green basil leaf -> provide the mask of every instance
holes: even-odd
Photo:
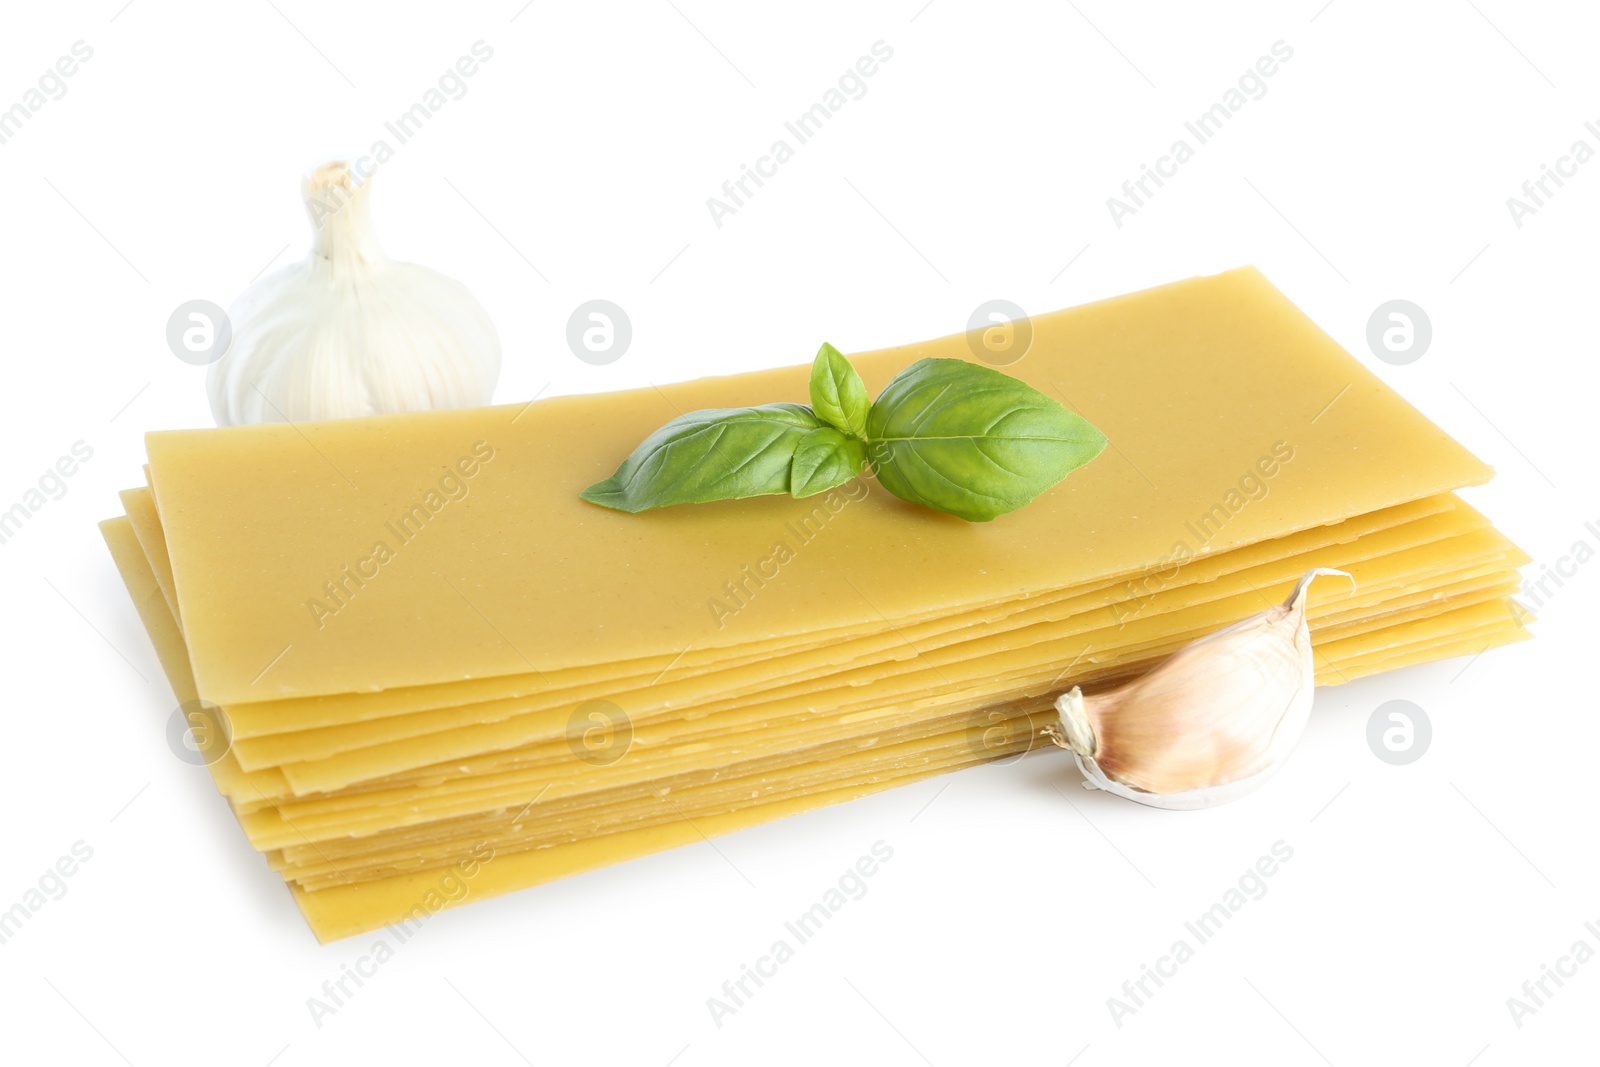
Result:
[[[868,420],[869,453],[881,485],[899,497],[973,521],[987,521],[1021,507],[1102,452],[1107,440],[1094,426],[1026,383],[990,368],[961,360],[925,358],[905,369],[889,383],[873,405]]]
[[[612,476],[585,489],[581,498],[604,507],[635,513],[654,507],[788,493],[793,456],[801,439],[821,424],[808,407],[789,403],[775,403],[752,408],[706,409],[679,416],[650,435],[627,457]]]
[[[822,427],[811,431],[802,438],[795,450],[790,480],[790,493],[797,498],[812,496],[842,484],[860,473],[866,462],[866,444],[858,438],[846,435],[831,427]]]
[[[847,434],[859,437],[863,434],[871,404],[863,380],[846,358],[830,344],[823,343],[813,364],[810,379],[810,395],[814,412],[824,422]]]

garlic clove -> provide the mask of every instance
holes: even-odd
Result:
[[[346,163],[334,162],[315,168],[302,182],[302,196],[315,233],[310,256],[249,286],[228,311],[233,339],[226,353],[208,371],[208,393],[218,425],[345,418],[398,412],[476,406],[491,403],[500,367],[500,343],[486,311],[461,284],[425,267],[393,261],[382,252],[372,226],[369,203],[371,177],[359,178]]]
[[[1174,810],[1189,810],[1226,803],[1254,790],[1275,773],[1295,747],[1308,721],[1315,685],[1311,639],[1305,615],[1306,589],[1319,574],[1352,577],[1345,571],[1317,567],[1304,573],[1285,602],[1189,644],[1140,677],[1108,692],[1085,696],[1077,686],[1056,700],[1061,725],[1048,731],[1054,743],[1073,752],[1087,788],[1097,788],[1139,803]]]

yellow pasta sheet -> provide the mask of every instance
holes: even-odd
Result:
[[[760,661],[776,676],[780,660],[786,666],[809,652],[802,665],[835,664],[889,650],[905,650],[897,635],[916,625],[921,634],[1013,619],[1018,612],[1039,612],[1067,600],[1098,593],[1100,605],[1108,607],[1145,600],[1160,591],[1214,578],[1223,573],[1322,544],[1347,543],[1367,533],[1466,505],[1447,494],[1407,503],[1287,537],[1195,559],[1179,567],[1166,567],[1131,578],[1105,580],[1053,593],[1016,597],[954,616],[934,613],[888,625],[881,620],[868,627],[814,634],[798,640],[758,642],[731,649],[689,650],[670,660],[658,658],[555,672],[478,679],[450,684],[224,706],[237,736],[245,739],[318,728],[346,726],[375,719],[478,702],[525,699],[530,707],[554,706],[605,691],[625,690],[633,683],[680,682]],[[171,569],[168,558],[150,560],[158,575]]]
[[[952,760],[901,761],[905,769],[861,783],[781,797],[726,813],[651,823],[543,849],[519,849],[516,837],[506,839],[498,850],[484,840],[463,840],[457,849],[435,856],[449,864],[311,890],[293,885],[296,898],[315,934],[324,941],[350,936],[393,923],[409,930],[443,908],[533,885],[909,782],[978,759],[1008,755],[1031,746],[1032,736],[1015,730],[1010,744],[976,751],[967,729],[938,740],[948,755],[953,745],[959,756]],[[1523,637],[1524,614],[1493,603],[1472,626],[1436,615],[1431,623],[1407,623],[1417,641],[1395,636],[1365,640],[1387,654],[1344,657],[1337,641],[1318,648],[1330,661],[1318,680],[1331,668],[1350,676],[1441,655],[1476,652]],[[181,636],[126,519],[108,521],[102,528],[179,697],[187,700],[194,691]],[[384,858],[374,855],[379,871]]]
[[[1193,555],[1220,552],[1486,480],[1490,471],[1352,359],[1251,268],[1033,318],[1033,348],[1007,371],[1082,411],[1117,446],[1024,509],[989,524],[971,524],[896,500],[865,481],[859,498],[765,498],[626,515],[585,504],[577,496],[678,410],[807,398],[804,365],[605,396],[556,398],[525,405],[329,422],[154,433],[147,438],[151,479],[173,568],[176,598],[200,693],[221,705],[454,682],[645,659],[942,612],[1149,571],[1185,544]],[[922,356],[971,358],[964,334],[855,358],[871,392]],[[794,543],[780,575],[751,588],[732,617],[710,607],[787,538]]]

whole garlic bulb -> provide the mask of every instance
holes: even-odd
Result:
[[[461,284],[425,267],[392,261],[382,253],[372,229],[368,201],[371,179],[357,180],[345,162],[321,165],[302,180],[302,193],[315,235],[308,259],[267,276],[247,289],[228,310],[233,338],[224,356],[210,367],[207,384],[212,410],[219,425],[328,419],[488,404],[500,369],[500,344],[489,315]]]
[[[1147,673],[1115,689],[1086,697],[1077,686],[1056,701],[1061,723],[1048,731],[1055,744],[1073,751],[1087,788],[1104,790],[1142,804],[1171,809],[1194,809],[1229,802],[1257,788],[1287,760],[1307,724],[1314,694],[1314,665],[1305,609],[1306,588],[1317,575],[1351,575],[1328,567],[1306,571],[1283,603],[1188,644]]]

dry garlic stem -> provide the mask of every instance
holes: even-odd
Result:
[[[1311,642],[1305,615],[1306,588],[1317,575],[1349,575],[1343,571],[1320,567],[1304,573],[1284,603],[1189,644],[1144,675],[1116,689],[1086,697],[1076,686],[1055,702],[1061,718],[1059,731],[1050,731],[1056,744],[1073,751],[1088,788],[1099,788],[1143,804],[1172,809],[1192,809],[1224,803],[1252,791],[1275,772],[1296,745],[1308,720],[1315,684]]]

